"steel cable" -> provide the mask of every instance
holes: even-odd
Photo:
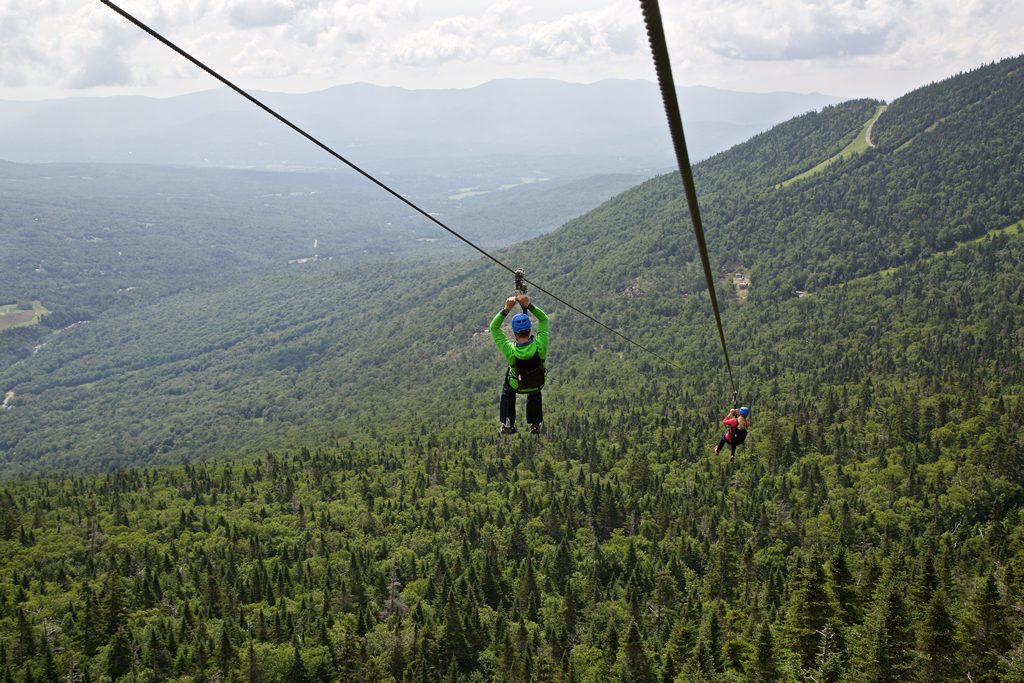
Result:
[[[658,0],[640,0],[669,126],[693,225],[694,232],[700,254],[727,368],[735,398],[738,389],[734,380],[714,285],[713,276],[708,255],[691,166],[689,160],[665,36],[659,8]]]

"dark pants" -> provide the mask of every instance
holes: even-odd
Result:
[[[737,444],[728,441],[728,440],[724,434],[717,448],[717,452],[721,452],[722,447],[726,444],[730,445],[732,455],[734,456]]]
[[[500,397],[500,420],[502,425],[514,426],[516,422],[516,390],[506,381]],[[528,424],[540,424],[543,420],[542,399],[541,390],[526,393],[526,418]]]

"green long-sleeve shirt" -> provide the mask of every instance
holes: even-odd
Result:
[[[514,366],[516,359],[529,359],[537,352],[543,361],[546,357],[546,353],[549,337],[549,330],[548,317],[542,310],[531,304],[528,311],[536,317],[538,322],[536,335],[526,342],[512,342],[507,339],[501,327],[508,313],[498,312],[490,323],[490,332],[495,343],[506,359],[510,367]],[[513,372],[509,377],[509,382],[513,389],[518,389],[518,385]],[[540,390],[538,389],[522,390],[526,393]]]

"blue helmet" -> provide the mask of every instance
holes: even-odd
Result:
[[[748,407],[744,406],[744,407],[739,408],[739,414],[745,417],[749,415],[750,414],[750,410]]]
[[[531,324],[529,316],[524,313],[521,313],[514,316],[512,320],[512,330],[517,333],[531,329]]]

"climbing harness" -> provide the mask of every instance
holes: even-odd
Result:
[[[545,369],[544,362],[540,357],[539,353],[535,353],[532,357],[525,359],[516,358],[512,370],[515,376],[518,387],[517,391],[533,390],[543,388],[545,379]]]

